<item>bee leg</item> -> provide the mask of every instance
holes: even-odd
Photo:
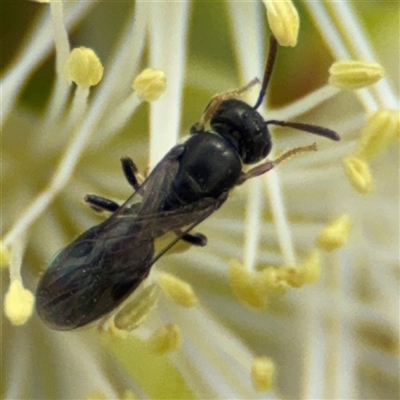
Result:
[[[141,184],[144,180],[144,179],[139,172],[137,167],[136,165],[131,158],[125,156],[121,158],[121,163],[122,167],[125,177],[128,182],[133,188],[136,191],[140,188]]]
[[[119,209],[119,204],[109,199],[99,196],[91,194],[89,194],[85,196],[84,201],[89,204],[89,205],[93,210],[97,212],[106,211],[113,213]]]
[[[250,179],[263,174],[267,172],[275,167],[275,163],[272,161],[267,161],[262,164],[261,164],[256,167],[251,169],[247,172],[246,173],[242,173],[238,180],[237,185],[240,185],[249,179]]]
[[[202,247],[206,246],[207,242],[207,237],[201,233],[189,234],[191,233],[187,233],[182,236],[182,240],[191,244],[195,246],[199,246]]]
[[[284,153],[273,161],[267,161],[251,169],[247,173],[242,173],[238,180],[237,185],[239,185],[243,183],[247,180],[254,177],[261,175],[267,172],[275,167],[280,163],[285,160],[299,153],[313,151],[317,151],[316,143],[311,144],[313,145],[298,147],[294,148]]]
[[[139,173],[136,165],[131,158],[127,157],[122,157],[121,160],[122,168],[125,176],[128,182],[133,188],[136,192],[140,188],[141,184],[144,180],[140,173]],[[119,209],[120,205],[112,200],[96,195],[89,194],[85,196],[84,201],[89,204],[92,209],[97,212],[106,211],[113,213]]]
[[[106,211],[113,213],[119,209],[120,205],[112,200],[96,195],[89,194],[85,196],[84,201],[89,204],[92,209],[97,212]],[[122,168],[125,176],[128,182],[134,189],[136,191],[140,188],[140,184],[143,180],[138,170],[136,165],[131,158],[127,157],[122,157],[121,160]]]

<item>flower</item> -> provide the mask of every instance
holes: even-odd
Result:
[[[287,149],[316,141],[320,151],[299,156],[234,191],[226,205],[197,228],[209,237],[208,247],[163,257],[153,268],[147,283],[169,282],[170,296],[161,291],[159,302],[151,289],[140,298],[139,328],[129,333],[104,325],[106,333],[95,329],[66,332],[51,331],[34,315],[22,327],[3,323],[3,398],[128,398],[137,397],[166,398],[259,398],[258,389],[269,389],[270,398],[394,398],[398,380],[398,252],[399,248],[398,155],[394,135],[373,157],[363,151],[365,126],[379,112],[400,109],[392,82],[398,77],[393,55],[400,51],[383,45],[398,31],[391,5],[380,6],[343,3],[300,2],[300,35],[296,48],[280,49],[271,84],[272,107],[259,109],[269,119],[297,120],[334,128],[343,138],[338,144],[281,128],[273,129],[274,157]],[[130,155],[144,173],[149,162],[153,167],[176,142],[178,136],[196,122],[212,95],[262,76],[265,44],[262,2],[196,3],[130,3],[55,2],[28,5],[43,13],[2,76],[3,102],[2,170],[3,208],[2,263],[9,263],[10,280],[3,278],[3,292],[18,286],[29,302],[40,275],[55,253],[87,228],[103,220],[80,201],[87,192],[122,201],[130,192],[119,170],[118,157]],[[327,85],[329,66],[335,61],[350,60],[381,63],[386,76],[373,86],[349,93]],[[75,45],[91,48],[104,65],[103,79],[93,88],[75,88],[65,79],[64,67],[70,51],[68,36]],[[146,109],[130,87],[143,66],[163,70],[169,89],[150,107],[148,127]],[[357,159],[369,168],[374,190],[362,196],[351,187],[352,167],[343,171],[342,162]],[[255,291],[267,308],[252,310],[231,286],[228,265],[234,265],[235,276],[244,276],[246,293]],[[56,42],[55,78],[42,64]],[[196,297],[196,302],[176,303],[178,289]],[[323,237],[329,239],[331,253],[316,249]],[[241,76],[236,80],[232,48]],[[45,75],[46,86],[42,85],[37,71]],[[53,85],[51,93],[46,92],[50,80]]]

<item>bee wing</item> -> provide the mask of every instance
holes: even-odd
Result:
[[[159,249],[152,259],[151,264],[153,264],[182,238],[184,234],[188,233],[196,226],[204,220],[223,204],[228,196],[226,195],[218,199],[212,198],[204,198],[197,202],[185,207],[181,207],[180,209],[166,212],[154,217],[155,223],[166,233],[170,231],[174,231],[176,235],[171,241],[166,243],[163,248]]]
[[[182,146],[176,146],[164,157],[138,191],[133,194],[121,208],[101,224],[93,227],[81,235],[60,252],[43,275],[38,285],[36,307],[41,319],[54,329],[63,330],[73,329],[87,324],[107,314],[119,305],[146,277],[154,260],[154,241],[150,227],[156,224],[153,218],[138,219],[138,214],[154,214],[167,193],[179,167],[178,157],[182,150]]]
[[[150,235],[144,231],[141,224],[136,225],[128,220],[120,221],[115,220],[107,224],[105,230],[103,224],[93,227],[84,233],[60,252],[40,279],[36,294],[36,307],[39,315],[51,328],[61,330],[70,330],[87,324],[107,314],[115,308],[144,280],[148,273],[154,253],[154,242]]]
[[[183,235],[211,214],[226,200],[226,196],[219,199],[207,198],[172,211],[159,212],[159,207],[164,202],[179,168],[179,156],[183,150],[183,146],[176,146],[163,158],[140,188],[109,218],[101,224],[86,231],[60,252],[43,275],[37,289],[37,299],[36,308],[43,321],[54,329],[68,330],[83,326],[109,313],[128,297],[146,277],[153,263],[178,241]],[[154,255],[154,239],[170,231],[176,232],[177,236]]]

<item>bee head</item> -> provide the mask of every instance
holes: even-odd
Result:
[[[210,125],[214,131],[224,137],[235,146],[244,164],[252,164],[258,162],[263,159],[269,154],[272,145],[269,131],[265,122],[261,115],[252,107],[240,100],[236,99],[229,99],[222,102],[210,120]]]

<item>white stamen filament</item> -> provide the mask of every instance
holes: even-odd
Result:
[[[117,48],[116,54],[113,54],[110,58],[110,63],[105,66],[106,73],[101,86],[102,90],[97,97],[104,96],[108,96],[108,101],[113,104],[116,103],[121,105],[117,107],[117,112],[121,112],[118,107],[122,107],[122,112],[124,113],[130,110],[134,112],[138,105],[135,101],[136,95],[131,98],[131,84],[134,76],[138,71],[139,63],[144,50],[146,28],[149,23],[149,16],[151,12],[151,6],[145,2],[140,2],[135,5],[134,11],[131,16],[127,21],[125,30],[121,36],[123,39]],[[96,140],[91,144],[94,149],[106,145],[119,131],[109,132],[113,124],[109,125],[115,110],[104,107],[104,114],[100,118],[96,133]],[[121,74],[120,71],[131,71],[130,74]],[[125,114],[125,118],[129,117]],[[125,100],[128,103],[124,104]]]
[[[62,376],[66,373],[65,365],[73,365],[75,360],[79,360],[79,365],[74,368],[69,369],[68,378],[73,382],[80,382],[81,386],[80,390],[91,390],[101,391],[110,399],[118,399],[116,391],[106,374],[106,372],[98,362],[98,358],[94,356],[93,350],[89,341],[83,339],[77,335],[60,335],[59,332],[47,331],[46,340],[49,347],[55,354],[62,358],[63,362],[59,363],[55,363],[55,368],[59,369],[58,373]],[[66,379],[60,381],[61,391],[68,394],[68,385],[71,383]],[[85,371],[85,379],[81,380],[81,374]],[[68,348],[68,352],[64,351]]]
[[[318,89],[293,102],[278,109],[274,109],[268,110],[268,119],[287,120],[291,121],[299,116],[308,112],[314,109],[318,106],[327,101],[331,99],[339,93],[340,93],[340,89],[334,87],[330,85],[326,85]]]
[[[68,134],[74,127],[78,125],[84,115],[86,111],[88,106],[87,102],[90,92],[90,87],[85,87],[77,86],[74,95],[73,100],[70,111],[66,118],[66,122],[64,124],[63,130]]]
[[[49,126],[55,122],[66,102],[68,93],[68,87],[69,85],[64,74],[64,68],[70,49],[68,36],[63,17],[63,1],[51,1],[50,3],[51,19],[54,37],[56,56],[56,76],[55,83],[44,121]]]
[[[256,179],[252,179],[246,184],[248,193],[246,208],[246,215],[244,223],[244,234],[245,242],[243,263],[245,268],[248,270],[255,270],[256,265],[261,226],[262,217],[263,199],[262,187],[261,182]]]
[[[133,92],[120,104],[110,113],[109,118],[105,120],[104,126],[100,127],[98,134],[102,137],[106,137],[109,139],[117,134],[126,124],[137,108],[142,102],[137,96],[136,92]]]
[[[251,355],[240,341],[228,331],[224,329],[206,313],[201,308],[191,309],[192,324],[185,323],[186,316],[182,308],[174,312],[174,318],[180,327],[185,338],[182,351],[171,355],[176,364],[182,366],[181,371],[185,379],[200,398],[248,398],[250,392],[257,398],[257,393],[251,388],[250,373],[252,359]],[[193,374],[187,373],[194,368],[198,369],[202,377],[208,381],[206,392],[204,385],[198,383],[198,379],[194,379]],[[165,306],[161,306],[163,319],[168,320],[168,311]],[[197,334],[203,330],[207,325],[207,336]],[[243,379],[234,379],[238,376],[243,376]],[[210,341],[211,336],[217,341]]]
[[[26,245],[26,233],[22,233],[24,234],[19,235],[16,239],[12,244],[11,249],[9,270],[10,274],[10,282],[13,282],[15,280],[22,280],[21,273],[22,262],[25,249]]]
[[[52,1],[50,4],[51,16],[54,33],[54,37],[56,52],[56,67],[57,73],[60,77],[63,73],[63,69],[65,65],[70,49],[68,35],[64,25],[63,10],[63,2],[56,2]]]
[[[150,21],[150,59],[151,67],[163,70],[167,79],[167,90],[157,102],[151,103],[150,126],[150,167],[153,168],[161,159],[176,143],[178,138],[181,114],[182,94],[186,56],[186,40],[188,20],[189,2],[162,2],[152,9]]]

